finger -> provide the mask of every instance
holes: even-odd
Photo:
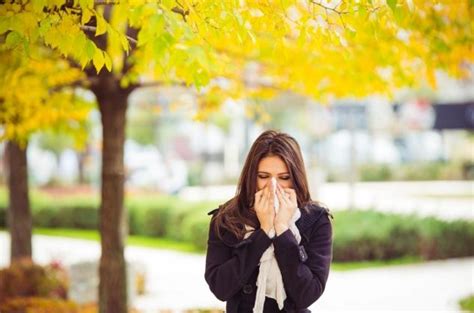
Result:
[[[286,192],[285,193],[281,187],[278,191],[278,195],[279,193],[280,197],[282,200],[279,201],[281,201],[285,204],[291,204],[290,200]]]
[[[292,194],[296,194],[295,190],[291,188],[283,188],[284,191],[289,193]]]
[[[284,189],[283,195],[284,193],[284,198],[286,199],[286,203],[287,203],[290,205],[294,205],[297,201],[297,199],[296,194],[293,189],[289,188],[284,188],[283,191]]]
[[[283,199],[283,194],[281,186],[277,185],[276,194],[281,196]]]
[[[262,210],[267,208],[268,204],[268,197],[262,197],[261,206]]]
[[[287,201],[289,200],[289,196],[287,192],[285,190],[289,189],[288,188],[284,188],[280,186],[279,185],[279,189],[281,194],[283,198]]]
[[[262,195],[264,194],[262,192],[260,195],[255,197],[255,200],[256,206],[260,207],[262,203],[263,197]]]
[[[273,209],[274,205],[274,195],[272,191],[270,189],[271,188],[269,185],[269,189],[268,191],[266,195],[267,206],[268,206]]]
[[[277,190],[276,194],[278,199],[280,203],[286,203],[286,201],[283,196],[282,191],[281,193],[280,189],[277,189]]]
[[[296,193],[294,189],[288,188],[284,188],[284,191],[289,194],[290,198],[296,198]]]

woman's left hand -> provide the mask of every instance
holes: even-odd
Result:
[[[276,194],[278,198],[279,202],[279,212],[275,215],[274,224],[275,230],[277,235],[279,235],[288,229],[292,218],[297,208],[297,199],[295,190],[290,188],[283,188],[277,184]]]

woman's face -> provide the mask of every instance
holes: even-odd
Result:
[[[264,188],[268,184],[270,184],[272,176],[276,179],[278,184],[284,188],[292,188],[292,183],[291,178],[286,165],[284,161],[278,156],[268,156],[261,159],[258,166],[257,175],[257,189],[260,190]]]

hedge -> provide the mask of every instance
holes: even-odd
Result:
[[[385,260],[403,257],[419,257],[425,260],[440,259],[470,256],[474,256],[474,222],[464,220],[444,221],[431,217],[420,218],[415,215],[401,215],[370,211],[359,211],[340,211],[334,213],[334,260],[339,261]]]
[[[386,260],[403,257],[417,257],[427,260],[457,257],[474,256],[474,222],[465,220],[444,221],[431,217],[422,218],[415,215],[402,215],[360,210],[334,212],[333,228],[334,232],[333,255],[334,261]],[[128,213],[130,234],[154,237],[165,237],[173,240],[189,242],[204,251],[206,246],[210,218],[206,213],[218,206],[217,202],[187,202],[172,196],[136,196],[127,198],[125,203]],[[32,202],[33,222],[35,227],[98,229],[98,199],[79,197],[64,199],[53,199],[32,194]],[[4,195],[0,195],[0,227],[5,227],[5,212],[6,203]]]

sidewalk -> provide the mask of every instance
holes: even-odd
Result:
[[[391,311],[416,312],[458,312],[457,303],[459,298],[474,292],[474,258],[435,261],[419,264],[357,270],[344,272],[331,272],[325,293],[311,308],[313,312],[358,311],[387,312]],[[172,309],[178,311],[185,308],[198,307],[217,307],[224,308],[224,303],[216,299],[209,290],[204,279],[204,270],[205,256],[171,251],[134,247],[128,247],[126,251],[126,260],[139,262],[145,265],[147,276],[147,295],[138,297],[134,306],[146,313],[156,312],[160,309]],[[66,265],[82,260],[97,259],[101,253],[98,243],[82,240],[35,235],[33,242],[35,262],[45,263],[58,258]],[[9,239],[5,232],[0,232],[0,268],[8,264]]]

